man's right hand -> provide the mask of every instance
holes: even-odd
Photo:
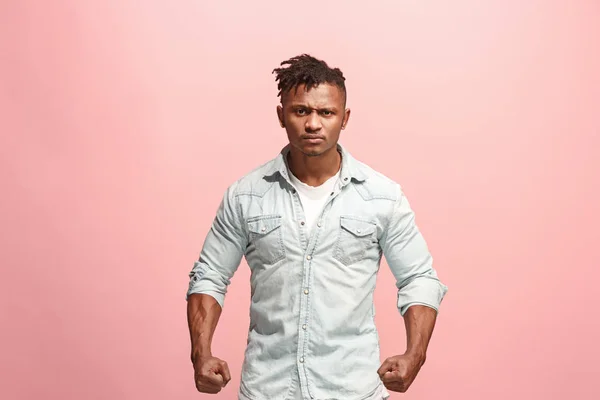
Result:
[[[215,394],[221,391],[221,389],[227,385],[231,378],[230,372],[226,362],[215,357],[209,356],[211,357],[199,357],[195,359],[193,363],[194,367],[194,374],[196,387],[199,392],[206,393]]]

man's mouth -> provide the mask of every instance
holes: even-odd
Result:
[[[324,140],[324,137],[320,136],[303,136],[303,139],[306,140],[313,141],[317,141]]]

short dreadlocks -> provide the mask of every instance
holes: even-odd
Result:
[[[342,92],[344,96],[344,104],[346,99],[346,94],[345,79],[342,72],[339,68],[331,68],[323,61],[315,58],[307,54],[303,54],[282,62],[281,66],[286,65],[290,65],[286,68],[277,68],[272,71],[276,74],[276,81],[279,81],[278,86],[279,91],[278,95],[283,101],[283,95],[292,89],[297,90],[298,86],[304,84],[307,90],[320,84],[325,83],[336,85]]]

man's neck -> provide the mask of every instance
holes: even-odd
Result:
[[[288,156],[288,161],[289,167],[293,175],[301,181],[306,184],[314,187],[319,186],[325,182],[339,171],[341,167],[341,155],[338,151],[336,145],[333,148],[318,156],[308,156],[291,146]]]

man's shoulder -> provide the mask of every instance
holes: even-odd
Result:
[[[397,200],[400,195],[401,190],[401,186],[397,181],[378,170],[359,160],[355,159],[354,158],[355,168],[361,172],[366,178],[361,186],[364,190],[365,195],[370,198],[379,198],[393,200]]]
[[[269,179],[276,171],[275,165],[277,159],[274,158],[259,165],[253,168],[248,172],[243,175],[230,185],[228,189],[233,196],[242,195],[252,195],[261,196],[274,184],[274,179]]]

